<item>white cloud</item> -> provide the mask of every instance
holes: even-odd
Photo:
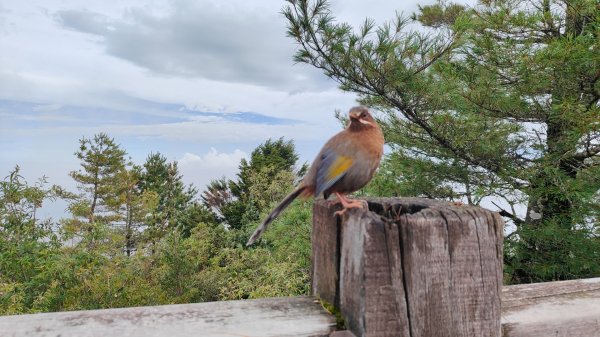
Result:
[[[184,105],[201,110],[223,112],[252,111],[268,115],[310,121],[331,122],[334,109],[346,109],[353,104],[356,95],[339,92],[335,83],[313,67],[293,63],[294,42],[285,36],[285,19],[278,13],[285,2],[261,1],[254,2],[239,1],[229,2],[209,1],[191,2],[187,0],[167,2],[153,1],[125,1],[113,4],[92,0],[84,3],[68,0],[58,2],[34,0],[11,5],[10,21],[17,27],[16,32],[0,37],[0,64],[0,98],[47,104],[120,109],[132,108],[129,98]],[[56,22],[57,13],[62,13],[71,30]],[[170,64],[187,69],[185,74],[169,70]]]
[[[159,124],[113,124],[94,126],[50,126],[42,128],[16,128],[0,126],[0,132],[4,138],[44,138],[51,139],[57,137],[66,138],[76,138],[82,135],[92,135],[96,133],[104,132],[114,137],[121,138],[129,136],[158,141],[190,142],[213,146],[220,144],[245,144],[265,141],[269,138],[276,138],[283,137],[299,141],[325,140],[339,130],[339,124],[335,122],[329,123],[332,125],[325,126],[318,124],[284,124],[280,125],[260,124],[253,124],[241,122],[226,122],[189,121],[182,122]]]
[[[272,138],[284,137],[297,140],[313,140],[323,138],[323,132],[318,132],[329,129],[318,125],[274,125],[239,123],[233,122],[211,123],[184,122],[161,125],[112,126],[105,128],[116,135],[120,134],[125,135],[132,135],[144,137],[159,137],[171,140],[198,142],[203,144],[242,143],[261,141]],[[328,137],[326,132],[324,137]]]
[[[171,3],[168,9],[159,14],[147,7],[132,7],[120,16],[112,17],[90,10],[61,10],[56,13],[57,21],[65,28],[99,37],[98,42],[108,54],[128,61],[153,72],[169,76],[201,78],[218,81],[250,84],[280,89],[284,87],[291,90],[324,88],[333,86],[321,73],[311,68],[291,68],[295,46],[293,41],[286,37],[286,25],[284,17],[275,6],[270,6],[269,10],[248,6],[233,6],[209,1],[182,0]]]
[[[62,106],[59,104],[40,104],[42,105],[38,105],[32,108],[33,111],[41,111],[46,112],[55,111],[61,108]]]
[[[212,180],[222,177],[233,178],[237,172],[240,160],[249,157],[244,151],[237,149],[230,153],[220,152],[213,147],[207,153],[200,155],[190,153],[186,153],[177,161],[184,180],[187,184],[192,183],[201,190]]]

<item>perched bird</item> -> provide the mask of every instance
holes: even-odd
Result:
[[[313,162],[308,172],[295,190],[285,197],[254,232],[247,242],[247,246],[253,244],[262,234],[273,220],[294,200],[299,196],[305,198],[312,196],[316,197],[322,194],[326,200],[331,194],[335,194],[343,206],[342,210],[335,213],[340,215],[350,208],[363,208],[363,203],[358,200],[350,200],[344,195],[357,191],[368,183],[372,178],[380,162],[383,152],[384,138],[381,129],[366,107],[358,106],[349,110],[349,125],[329,140],[323,147]]]

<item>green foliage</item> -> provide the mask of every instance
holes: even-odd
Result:
[[[336,322],[336,328],[339,330],[345,330],[347,329],[345,319],[339,308],[336,308],[335,305],[325,301],[323,299],[319,299],[320,302],[323,308],[332,315],[335,316]]]
[[[125,153],[107,136],[102,134],[90,139],[82,138],[78,158],[82,159],[82,169],[72,174],[80,184],[80,195],[69,193],[56,186],[47,189],[44,178],[32,187],[26,183],[16,167],[0,184],[0,314],[10,314],[150,305],[307,294],[309,286],[310,242],[310,215],[308,204],[296,203],[276,222],[257,248],[248,249],[243,245],[259,219],[282,197],[291,190],[299,175],[294,170],[296,158],[292,142],[268,141],[253,152],[255,160],[241,162],[240,168],[244,168],[245,193],[234,197],[229,188],[235,183],[224,179],[213,181],[203,194],[204,204],[195,199],[195,188],[183,184],[175,162],[169,164],[161,154],[151,154],[143,166],[133,166],[122,160]],[[56,223],[36,218],[36,211],[44,202],[61,196],[70,201],[71,218]],[[104,172],[95,178],[94,172]],[[270,165],[270,158],[278,165]]]
[[[88,206],[82,214],[76,214],[85,218],[90,224],[98,219],[103,222],[112,220],[112,208],[118,197],[118,192],[114,182],[117,178],[117,176],[125,167],[126,163],[125,158],[126,152],[107,135],[103,133],[95,135],[93,139],[84,138],[80,139],[80,147],[75,153],[76,157],[81,161],[81,169],[70,173],[71,177],[79,184],[79,189],[83,194],[81,197]]]
[[[250,182],[251,176],[269,166],[271,172],[289,171],[293,171],[295,165],[298,159],[298,156],[295,151],[295,147],[292,141],[285,141],[282,137],[275,141],[269,139],[252,151],[249,162],[243,158],[240,164],[237,181],[231,183],[231,189],[234,196],[242,199],[247,196],[252,183]]]
[[[60,243],[52,229],[51,221],[37,219],[37,210],[46,201],[50,201],[56,198],[58,190],[55,186],[47,189],[45,177],[31,187],[20,174],[20,169],[17,165],[0,184],[0,314],[6,314],[23,312],[27,308],[32,307],[38,298],[46,291],[50,284],[38,278],[38,273],[51,263],[60,248]]]
[[[310,256],[311,252],[310,235],[311,213],[307,205],[300,203],[295,203],[275,221],[260,243],[258,247],[250,249],[231,248],[223,251],[218,258],[218,263],[224,265],[223,269],[227,279],[220,291],[220,299],[224,300],[282,296],[305,295],[309,293],[310,283],[309,277],[310,271]],[[247,241],[248,233],[242,238]],[[251,229],[258,224],[254,223]]]
[[[327,0],[294,0],[283,10],[288,22],[288,35],[298,43],[296,61],[311,64],[339,83],[341,89],[357,93],[362,103],[381,111],[379,116],[388,145],[392,150],[367,192],[389,195],[420,196],[453,199],[460,198],[472,204],[500,199],[511,207],[499,211],[518,228],[512,240],[517,242],[506,249],[507,270],[512,270],[511,282],[564,279],[599,274],[582,261],[567,261],[557,256],[574,256],[579,260],[587,253],[600,251],[600,242],[595,238],[600,216],[595,206],[600,185],[600,88],[600,59],[599,46],[600,9],[595,1],[584,0],[570,1],[480,1],[478,6],[471,8],[443,1],[420,7],[413,20],[430,29],[410,30],[410,20],[401,15],[377,28],[370,19],[357,29],[335,20]],[[519,203],[527,206],[526,217],[513,211]],[[543,236],[548,244],[537,244],[539,235]]]
[[[82,137],[79,141],[79,148],[74,154],[80,161],[81,169],[70,172],[70,176],[78,183],[79,194],[69,194],[70,202],[69,207],[72,217],[68,219],[64,219],[62,229],[63,239],[75,238],[90,250],[101,250],[108,254],[114,254],[119,245],[115,241],[117,233],[111,229],[111,225],[123,220],[123,215],[120,211],[123,193],[130,190],[129,182],[136,177],[125,172],[128,164],[125,158],[126,153],[114,140],[104,133],[100,133],[91,138]],[[119,248],[126,246],[121,244]],[[125,247],[128,251],[130,247]]]
[[[412,20],[417,20],[425,26],[429,27],[438,28],[445,26],[451,26],[455,24],[457,20],[465,11],[465,7],[462,5],[454,3],[445,3],[439,2],[435,4],[426,6],[418,5],[419,13],[412,16]]]
[[[413,159],[409,162],[403,153],[394,152],[385,157],[378,172],[371,182],[364,190],[364,194],[384,197],[413,196],[424,196],[428,198],[449,199],[458,199],[461,195],[452,189],[451,183],[439,174],[437,170],[443,170],[449,177],[462,171],[462,168],[453,167],[444,163],[434,163],[426,159],[418,160]]]
[[[119,225],[119,231],[122,231],[124,235],[123,246],[127,256],[130,256],[136,249],[137,244],[141,237],[140,232],[141,227],[146,226],[149,215],[155,213],[159,202],[158,195],[156,192],[149,190],[140,190],[139,185],[141,178],[141,171],[139,167],[134,167],[130,170],[124,169],[118,173],[116,182],[118,193],[118,198],[114,200],[113,207],[119,217],[119,222],[112,225]]]
[[[148,227],[146,240],[154,241],[163,236],[175,226],[188,226],[183,229],[187,236],[194,224],[185,221],[181,221],[183,216],[189,218],[190,214],[186,213],[188,208],[193,205],[193,201],[198,191],[192,186],[185,186],[178,168],[177,162],[168,163],[166,158],[159,153],[151,153],[147,158],[140,175],[139,186],[140,190],[144,192],[154,192],[158,197],[158,203],[156,209],[151,213],[150,218],[145,222]]]
[[[303,165],[299,169],[295,169],[298,158],[293,142],[281,138],[275,141],[270,139],[253,150],[249,161],[242,158],[236,180],[228,180],[224,178],[213,180],[202,194],[203,203],[214,212],[219,221],[226,223],[229,228],[238,230],[243,229],[249,224],[259,220],[259,215],[275,200],[279,201],[291,188],[307,170],[307,165]]]
[[[274,203],[281,201],[293,188],[298,177],[295,172],[288,170],[281,170],[272,165],[268,165],[251,172],[248,176],[248,181],[249,185],[248,192],[248,200],[251,200],[259,212],[264,212]]]
[[[596,262],[600,260],[600,252],[597,241],[598,229],[593,226],[586,228],[579,228],[574,230],[565,228],[557,224],[550,223],[544,226],[523,225],[518,234],[529,239],[523,240],[512,236],[506,239],[506,248],[510,253],[505,255],[506,263],[505,270],[506,282],[510,283],[523,282],[541,282],[547,280],[552,280],[586,278],[594,277],[600,274],[600,265]]]

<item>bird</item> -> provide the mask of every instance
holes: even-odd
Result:
[[[343,209],[334,213],[342,216],[349,208],[363,208],[363,202],[359,200],[349,200],[345,195],[355,192],[369,183],[377,169],[383,154],[384,138],[381,128],[365,106],[355,106],[348,111],[349,122],[346,128],[335,135],[327,141],[312,163],[307,173],[295,189],[282,200],[271,212],[256,229],[247,242],[246,246],[252,245],[264,232],[272,221],[298,197],[305,199],[322,195],[326,199],[334,193],[342,205]]]

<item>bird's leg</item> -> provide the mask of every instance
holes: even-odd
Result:
[[[351,200],[347,199],[344,195],[337,192],[335,192],[335,194],[340,201],[342,205],[343,209],[335,212],[334,215],[338,215],[342,216],[346,211],[347,209],[352,208],[363,208],[363,203],[365,203],[361,200]]]

